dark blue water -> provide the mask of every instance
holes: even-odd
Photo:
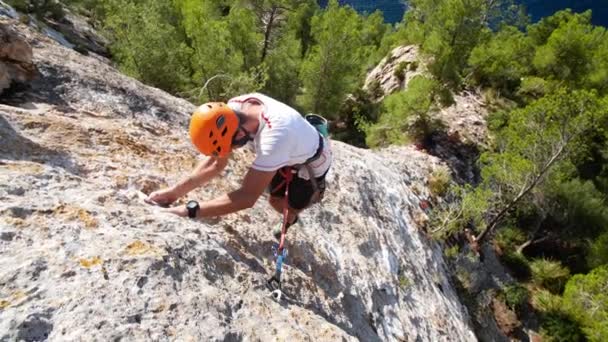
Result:
[[[533,22],[535,22],[544,17],[549,16],[562,9],[570,8],[575,12],[583,12],[591,8],[593,14],[592,19],[593,24],[608,27],[608,0],[515,0],[525,6]],[[366,12],[370,13],[378,9],[382,11],[386,22],[395,23],[401,21],[406,7],[406,1],[402,0],[338,0],[342,4],[348,4],[360,12]],[[329,0],[319,0],[318,2],[321,6],[325,6]]]

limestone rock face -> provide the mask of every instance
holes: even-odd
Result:
[[[28,43],[14,30],[10,28],[6,21],[0,20],[0,94],[13,83],[24,83],[33,79],[36,74],[36,70],[32,60],[32,49]]]
[[[420,61],[419,47],[413,45],[401,46],[394,49],[373,69],[368,74],[363,88],[369,90],[374,94],[380,96],[375,96],[375,101],[380,101],[386,96],[400,90],[406,89],[407,85],[412,78],[425,72],[425,64]],[[380,86],[381,91],[379,94],[375,94],[379,90],[372,88]]]
[[[143,195],[185,177],[200,159],[188,140],[187,122],[194,105],[117,73],[111,66],[66,48],[24,26],[12,23],[33,48],[33,61],[41,75],[29,88],[0,103],[0,340],[114,340],[137,341],[475,341],[468,316],[449,281],[440,249],[426,238],[421,225],[427,217],[420,204],[430,195],[426,186],[430,173],[441,165],[440,160],[407,146],[375,152],[355,148],[336,141],[332,142],[335,158],[324,203],[308,209],[287,236],[288,257],[284,270],[284,295],[280,303],[271,298],[265,284],[274,269],[272,228],[281,220],[263,198],[252,208],[225,217],[198,222],[174,216],[142,202]],[[210,199],[238,187],[254,155],[246,149],[235,154],[221,178],[190,194],[188,198]]]

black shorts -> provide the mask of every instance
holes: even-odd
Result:
[[[314,188],[311,180],[301,179],[295,173],[290,183],[288,205],[294,209],[304,209],[309,205],[314,192]],[[271,196],[283,198],[285,195],[285,178],[282,176],[280,171],[277,171],[271,182],[269,189]],[[322,194],[325,189],[325,177],[327,172],[320,177],[315,178]]]

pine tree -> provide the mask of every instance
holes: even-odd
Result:
[[[325,11],[315,15],[312,20],[313,37],[317,44],[312,47],[302,66],[301,77],[304,85],[303,106],[310,110],[327,116],[331,118],[336,116],[341,105],[346,95],[353,90],[356,83],[356,77],[359,72],[362,59],[358,48],[361,44],[359,16],[353,9],[347,6],[340,6],[336,0],[331,0]]]

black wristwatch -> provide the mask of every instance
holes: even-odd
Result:
[[[190,200],[189,202],[188,200],[186,207],[188,211],[188,217],[191,218],[196,218],[197,214],[198,210],[199,212],[200,207],[198,202],[194,200]]]

